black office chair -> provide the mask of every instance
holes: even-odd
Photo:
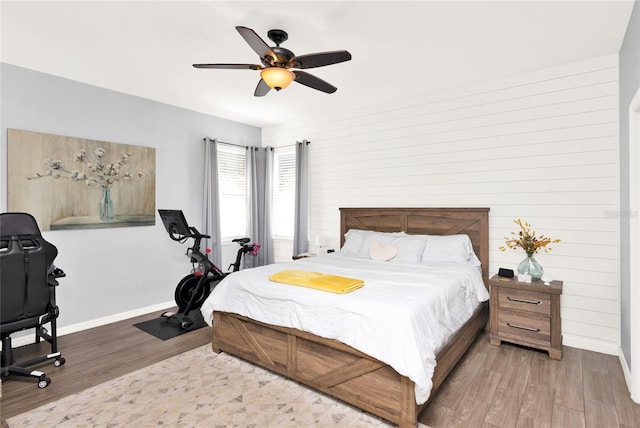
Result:
[[[56,247],[44,239],[33,216],[26,213],[0,213],[0,334],[2,342],[1,363],[1,378],[14,375],[38,378],[38,388],[46,388],[51,381],[43,372],[26,368],[53,359],[56,367],[61,366],[66,361],[57,350],[57,341],[56,320],[60,312],[55,301],[55,289],[58,284],[57,278],[65,276],[64,272],[54,266],[53,262],[58,253]],[[35,327],[35,340],[37,344],[42,338],[51,344],[51,353],[44,356],[21,362],[15,362],[11,341],[11,334]],[[43,325],[50,323],[50,333]]]

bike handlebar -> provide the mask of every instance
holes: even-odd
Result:
[[[194,227],[189,227],[190,234],[186,235],[176,234],[177,230],[177,227],[172,227],[169,235],[172,240],[177,241],[181,241],[188,238],[200,239],[204,238],[208,239],[211,236],[202,234]]]

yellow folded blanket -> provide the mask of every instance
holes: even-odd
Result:
[[[322,273],[297,270],[285,270],[269,276],[269,280],[277,282],[295,285],[333,293],[344,294],[348,293],[360,288],[364,285],[364,281],[357,279]]]

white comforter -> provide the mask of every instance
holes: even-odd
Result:
[[[421,404],[428,399],[432,386],[432,376],[436,363],[436,354],[461,325],[468,320],[480,302],[488,300],[489,295],[484,285],[478,267],[451,263],[424,265],[379,262],[336,254],[274,264],[236,272],[224,279],[212,292],[201,308],[205,320],[211,325],[213,310],[240,314],[265,323],[294,328],[345,343],[391,366],[398,372],[414,381],[417,403]],[[268,281],[268,275],[287,269],[296,269],[340,275],[365,280],[364,287],[348,294],[337,294]]]

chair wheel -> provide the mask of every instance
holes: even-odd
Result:
[[[54,360],[54,365],[55,367],[59,367],[65,364],[66,361],[65,358],[61,357]]]
[[[181,327],[184,329],[188,328],[189,327],[193,324],[191,321],[182,321],[181,323]]]
[[[47,377],[41,377],[38,382],[38,388],[43,389],[47,387],[51,382],[51,379]]]

